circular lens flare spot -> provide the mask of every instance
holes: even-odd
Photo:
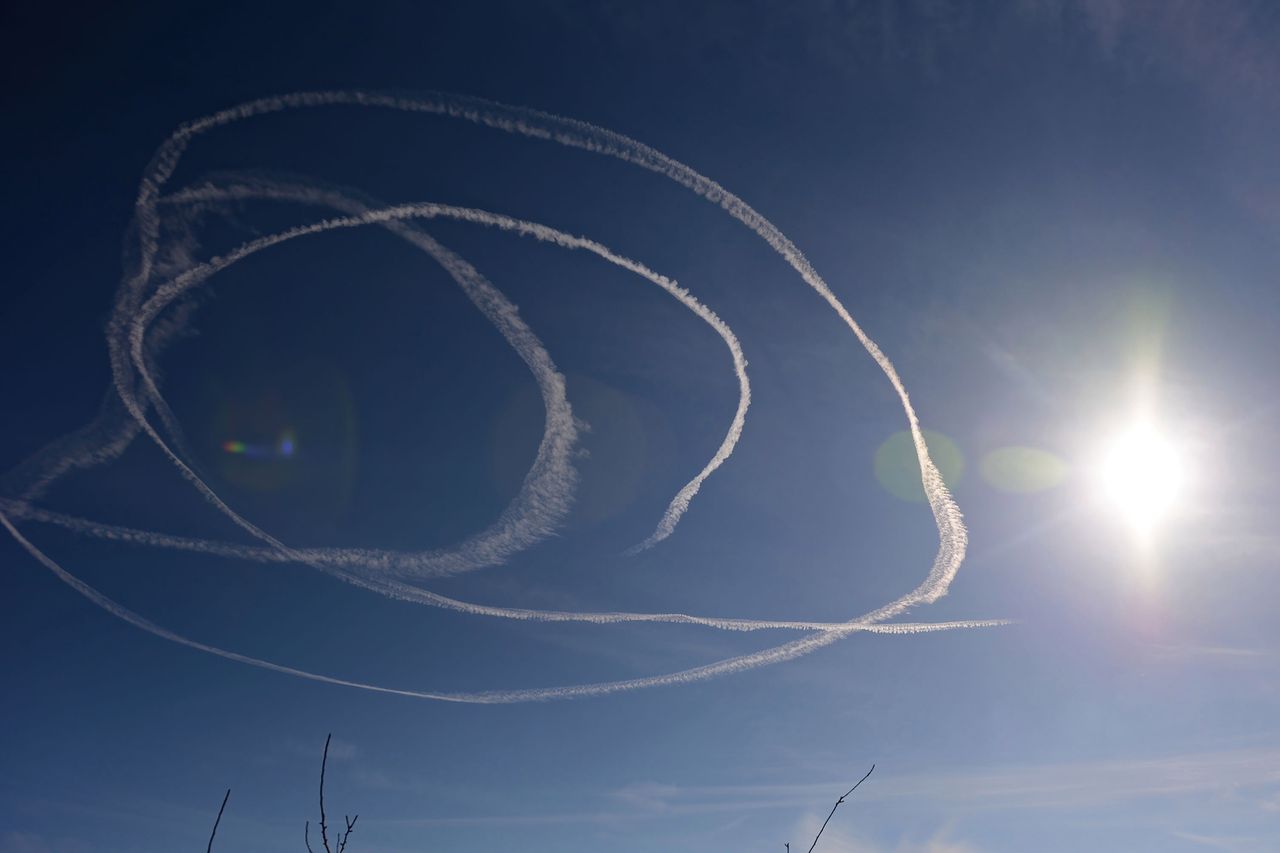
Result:
[[[921,480],[921,472],[913,439],[910,432],[900,431],[887,438],[876,451],[873,461],[873,470],[881,486],[893,496],[902,500],[923,503],[927,501]],[[964,455],[954,441],[945,435],[925,428],[923,433],[933,460],[948,488],[954,488],[961,478],[965,468]]]
[[[1030,494],[1049,490],[1063,483],[1069,474],[1069,468],[1066,462],[1051,452],[1036,448],[1019,446],[998,448],[982,457],[979,468],[984,479],[995,488],[1005,492],[1017,494]]]

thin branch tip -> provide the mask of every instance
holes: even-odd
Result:
[[[825,829],[839,805],[843,804],[850,795],[871,775],[875,768],[875,764],[873,763],[867,773],[848,791],[838,798],[832,809],[816,835],[813,843],[809,849],[808,853],[812,853]]]
[[[330,844],[327,833],[327,818],[325,806],[324,793],[328,751],[331,744],[332,732],[326,738],[322,759],[319,784],[320,829],[322,846],[325,853],[335,853]],[[344,814],[345,830],[337,832],[336,839],[337,846],[336,853],[340,853],[344,853],[359,816],[351,817]],[[304,840],[306,840],[308,853],[314,853],[309,843],[309,820],[304,827]]]
[[[211,833],[207,847],[207,853],[211,853],[213,846],[214,839],[231,793],[231,789],[229,787],[226,792],[213,827]]]

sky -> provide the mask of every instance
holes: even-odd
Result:
[[[0,298],[0,566],[0,853],[157,853],[200,849],[230,788],[214,850],[296,851],[316,818],[320,754],[328,733],[327,811],[360,816],[349,851],[774,851],[807,849],[839,794],[877,768],[832,819],[816,849],[830,853],[996,853],[1000,851],[1268,851],[1280,847],[1280,559],[1276,390],[1280,185],[1280,15],[1266,3],[1089,0],[679,3],[559,2],[121,5],[74,13],[20,2],[2,12],[6,270]],[[713,620],[640,621],[615,614],[693,614]]]

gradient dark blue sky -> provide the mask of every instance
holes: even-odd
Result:
[[[829,852],[1274,850],[1280,843],[1280,641],[1275,520],[1277,311],[1279,21],[1265,5],[1228,2],[943,3],[560,3],[157,6],[69,13],[20,3],[3,13],[6,274],[0,300],[3,471],[91,418],[110,382],[104,338],[139,178],[156,147],[180,122],[265,95],[309,88],[460,92],[579,118],[637,137],[725,184],[791,236],[899,368],[925,425],[953,441],[965,465],[952,487],[970,528],[971,552],[948,597],[910,619],[1015,618],[1017,626],[916,636],[859,636],[794,662],[697,684],[576,701],[488,707],[409,700],[294,680],[165,643],[95,609],[5,538],[0,623],[0,853],[198,850],[226,787],[234,789],[216,850],[299,850],[325,732],[332,731],[330,811],[362,814],[349,850],[773,850],[810,840],[831,801],[875,761],[879,767],[823,838]],[[735,329],[750,362],[754,400],[742,441],[668,542],[633,559],[620,553],[647,535],[673,493],[715,450],[737,399],[723,343],[667,296],[596,259],[449,222],[428,226],[513,299],[567,377],[570,402],[587,422],[578,505],[560,534],[500,566],[434,585],[445,594],[519,607],[677,611],[758,618],[844,620],[904,593],[924,577],[938,540],[925,504],[895,498],[875,476],[875,451],[905,425],[890,386],[835,314],[754,236],[684,190],[619,162],[434,118],[336,109],[270,116],[208,134],[183,161],[174,186],[229,168],[306,174],[393,202],[428,200],[493,209],[590,236],[681,281]],[[163,358],[165,389],[209,481],[247,516],[290,544],[443,547],[487,525],[513,495],[540,435],[542,410],[526,369],[438,268],[381,231],[299,239],[217,276],[184,338]],[[335,676],[415,689],[484,690],[636,677],[698,665],[782,641],[675,626],[526,625],[411,607],[358,591],[302,566],[257,564],[105,543],[23,523],[38,547],[130,608],[199,640]],[[1194,476],[1178,512],[1145,550],[1096,495],[1091,473],[1105,437],[1128,420],[1138,387],[1151,391]],[[103,521],[195,536],[238,538],[151,447],[138,442],[117,462],[61,480],[40,505]],[[1011,495],[982,476],[982,459],[1010,445],[1037,448],[1066,463],[1067,477],[1051,489]],[[249,204],[201,231],[206,255],[316,214]],[[299,435],[294,459],[261,463],[228,457],[220,444],[284,424]]]

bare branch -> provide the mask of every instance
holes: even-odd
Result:
[[[232,789],[228,789],[225,795],[220,808],[211,833],[207,848],[207,853],[211,853],[215,836],[230,795]]]
[[[327,763],[327,756],[332,736],[330,732],[326,739],[322,759],[322,766],[320,776],[320,789],[319,794],[320,816],[320,830],[324,850],[328,853],[332,853],[327,836],[327,829],[324,799],[324,790],[325,774]]]
[[[339,839],[338,853],[343,853],[347,845],[351,833],[358,819],[359,815],[354,818],[344,816],[346,823],[346,829]]]
[[[327,766],[327,758],[332,736],[331,732],[326,738],[321,764],[319,794],[320,818],[319,823],[323,853],[334,853],[329,841],[327,833],[327,820],[324,791]],[[344,816],[345,824],[345,830],[337,832],[336,837],[337,853],[344,853],[359,816],[354,817]],[[304,838],[308,853],[314,853],[309,841],[309,820],[304,827]]]
[[[837,800],[827,818],[820,829],[813,843],[809,849],[809,853],[813,851],[828,823],[840,804],[844,803],[846,798],[852,794],[871,774],[875,768],[874,763],[866,775],[847,792]]]

